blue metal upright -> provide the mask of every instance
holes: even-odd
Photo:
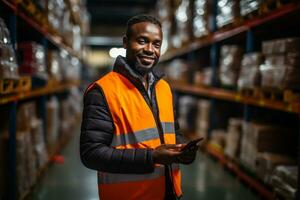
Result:
[[[250,53],[254,51],[254,35],[252,30],[251,29],[247,31],[246,40],[246,53]],[[252,114],[252,109],[253,109],[250,105],[244,104],[244,106],[243,119],[248,122],[250,121],[252,117],[251,118]]]
[[[48,41],[44,36],[41,41],[41,45],[44,47],[45,55],[49,54],[47,53],[48,49],[49,44],[48,46]]]
[[[211,82],[213,87],[217,87],[218,81],[218,74],[217,74],[219,55],[219,45],[218,43],[214,43],[211,45],[210,52],[210,65],[212,68],[212,78]],[[216,99],[212,98],[210,100],[210,114],[209,112],[210,117],[209,118],[210,120],[208,132],[208,137],[210,137],[211,133],[211,132],[216,126]],[[213,0],[213,15],[212,24],[210,24],[210,27],[213,32],[217,31],[217,20],[216,22],[217,16],[217,10],[218,0]]]
[[[252,109],[253,109],[250,105],[246,105],[245,103],[243,110],[243,119],[248,122],[251,121],[252,117]]]
[[[16,51],[17,47],[17,16],[13,13],[12,12],[9,16],[9,26],[8,26],[10,33],[11,43],[12,45],[14,50]]]
[[[8,170],[9,175],[8,186],[9,184],[8,191],[8,199],[12,200],[16,200],[17,198],[17,180],[16,167],[17,163],[16,156],[16,139],[17,121],[16,116],[17,118],[17,103],[16,101],[12,103],[11,103],[9,107],[9,147],[8,151],[9,157],[8,161],[9,171]],[[14,51],[16,51],[17,45],[17,17],[14,13],[10,13],[9,16],[9,24],[8,28],[10,32],[11,43],[13,47]]]
[[[254,35],[252,30],[250,28],[247,32],[246,45],[246,53],[249,53],[254,51]]]
[[[215,44],[212,44],[210,51],[210,65],[212,68],[212,72],[213,72],[211,83],[212,81],[212,86],[215,87],[219,85],[217,85],[218,83],[218,72],[217,74],[218,69],[219,51],[219,45],[217,43],[213,43]]]
[[[17,118],[16,120],[17,112],[17,102],[13,102],[10,106],[9,119],[9,166],[9,193],[9,197],[8,199],[12,200],[16,200],[17,198],[17,186],[16,182],[17,178],[16,171],[16,166],[17,162],[16,157],[16,126]]]
[[[212,84],[215,88],[217,85],[217,71],[219,55],[218,54],[219,50],[219,46],[217,43],[213,43],[210,50],[210,66],[212,67],[213,73],[212,80]],[[212,31],[215,32],[217,29],[217,20],[216,22],[217,14],[217,10],[218,0],[214,0],[213,3],[213,18],[211,26]]]

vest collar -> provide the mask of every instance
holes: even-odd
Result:
[[[119,55],[116,59],[113,69],[113,71],[118,73],[124,76],[136,85],[138,85],[142,84],[142,80],[143,80],[142,76],[136,73],[129,65],[124,57],[120,56]],[[151,73],[149,80],[151,82],[154,83],[160,80],[164,75],[157,70],[155,66],[153,70]],[[148,83],[150,84],[152,83]]]

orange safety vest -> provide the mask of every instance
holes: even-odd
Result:
[[[116,72],[111,72],[96,82],[102,89],[112,116],[113,122],[115,127],[113,139],[110,146],[117,149],[144,148],[155,148],[161,144],[158,130],[154,116],[150,108],[142,95],[138,90],[127,78]],[[153,173],[139,174],[122,174],[102,172],[98,171],[98,182],[99,196],[101,200],[163,200],[165,195],[165,170],[163,165],[155,165],[155,169]],[[157,102],[159,111],[159,121],[163,128],[163,136],[166,144],[176,144],[172,94],[168,83],[163,80],[159,80],[155,86]],[[181,196],[181,175],[178,164],[172,164],[172,177],[174,185],[174,190],[177,196]]]

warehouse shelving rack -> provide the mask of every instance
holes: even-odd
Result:
[[[244,172],[242,168],[234,161],[227,158],[221,150],[216,147],[212,144],[211,145],[210,143],[206,145],[205,150],[207,153],[218,160],[220,164],[236,175],[238,179],[242,180],[243,181],[252,189],[256,191],[265,199],[272,199],[274,198],[273,193],[268,190],[262,183],[251,176],[245,173]]]
[[[15,16],[18,16],[28,24],[28,25],[36,30],[42,34],[45,38],[56,46],[67,51],[70,55],[77,57],[81,59],[82,59],[82,55],[78,52],[74,51],[71,47],[64,43],[64,40],[62,36],[57,33],[46,23],[42,19],[30,17],[35,15],[33,14],[35,13],[30,13],[30,9],[29,9],[25,11],[29,13],[28,14],[24,12],[21,8],[23,1],[17,1],[11,2],[7,0],[1,0],[7,7],[11,9]],[[30,1],[27,2],[30,3]],[[30,5],[33,6],[35,5]]]
[[[209,35],[186,44],[179,49],[174,48],[169,50],[164,54],[160,60],[162,62],[164,62],[185,54],[187,54],[193,51],[216,43],[227,39],[242,33],[247,32],[247,34],[252,34],[250,33],[252,29],[263,24],[279,18],[291,13],[296,12],[300,10],[300,3],[291,3],[273,11],[271,11],[263,16],[247,20],[243,22],[237,26],[229,29],[216,31]],[[250,52],[251,50],[251,41],[248,47]],[[250,42],[251,35],[248,38]]]
[[[176,93],[181,94],[204,97],[210,99],[212,107],[210,112],[212,113],[216,104],[216,100],[222,100],[243,105],[243,116],[244,120],[248,121],[251,119],[253,106],[262,108],[280,111],[286,113],[291,113],[298,117],[298,126],[300,131],[300,101],[286,102],[279,100],[275,100],[245,96],[241,93],[236,91],[219,88],[216,83],[216,78],[219,56],[218,54],[220,45],[225,41],[232,40],[239,35],[244,34],[245,40],[245,45],[246,53],[254,52],[256,43],[255,39],[257,39],[254,33],[257,29],[269,23],[273,23],[284,18],[286,23],[295,23],[288,20],[288,16],[300,12],[300,1],[295,1],[257,17],[250,19],[244,20],[239,24],[225,29],[217,30],[216,27],[217,0],[214,0],[214,10],[213,8],[214,21],[212,33],[199,39],[196,39],[186,44],[179,49],[173,48],[168,50],[162,57],[160,61],[162,63],[171,61],[175,58],[187,58],[187,60],[195,58],[196,54],[196,51],[210,47],[209,53],[210,57],[210,65],[213,70],[212,87],[197,86],[192,84],[175,81],[169,81],[172,87]],[[267,187],[254,177],[250,176],[240,168],[237,163],[228,158],[217,148],[213,145],[208,144],[205,149],[205,152],[217,159],[223,165],[235,174],[240,179],[252,188],[265,199],[275,199],[272,193]],[[298,139],[298,177],[297,198],[300,198],[300,132],[299,130]],[[211,119],[210,129],[215,126],[215,120],[212,116]]]
[[[43,121],[43,128],[45,131],[46,111],[46,106],[47,96],[52,95],[62,95],[67,94],[70,89],[74,87],[79,87],[80,83],[79,80],[55,85],[48,85],[27,91],[20,92],[3,96],[0,96],[0,107],[4,106],[8,108],[8,132],[9,136],[8,153],[8,167],[9,171],[8,188],[8,195],[7,199],[15,200],[17,199],[16,166],[16,125],[18,104],[28,100],[34,99],[38,104],[38,115]],[[30,10],[25,10],[20,8],[25,1],[16,1],[0,0],[0,6],[3,6],[3,10],[7,11],[6,16],[8,16],[8,28],[10,32],[11,40],[14,50],[16,50],[17,39],[18,35],[17,24],[21,21],[26,24],[29,29],[38,32],[42,37],[40,41],[45,48],[47,48],[49,44],[56,48],[67,51],[69,54],[82,60],[82,56],[81,53],[75,51],[65,43],[62,36],[57,33],[50,27],[38,18],[33,17],[35,13],[30,13]],[[53,153],[58,153],[66,141],[66,138],[61,138]],[[50,162],[50,159],[45,166],[38,173],[38,175],[45,171]],[[21,199],[25,198],[28,193],[20,197]],[[31,3],[31,1],[26,1],[27,3]],[[50,155],[50,158],[55,155]]]
[[[241,93],[237,92],[230,91],[223,89],[211,87],[204,87],[192,85],[193,84],[174,82],[176,81],[170,81],[170,82],[172,86],[177,92],[186,93],[202,96],[214,98],[227,101],[241,103],[241,104],[257,106],[264,108],[268,108],[291,113],[300,114],[300,102],[286,102],[275,100],[270,100],[262,98],[256,98],[247,96],[243,96]]]

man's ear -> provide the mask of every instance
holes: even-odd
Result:
[[[123,36],[123,46],[126,50],[127,49],[128,39],[126,36]]]

